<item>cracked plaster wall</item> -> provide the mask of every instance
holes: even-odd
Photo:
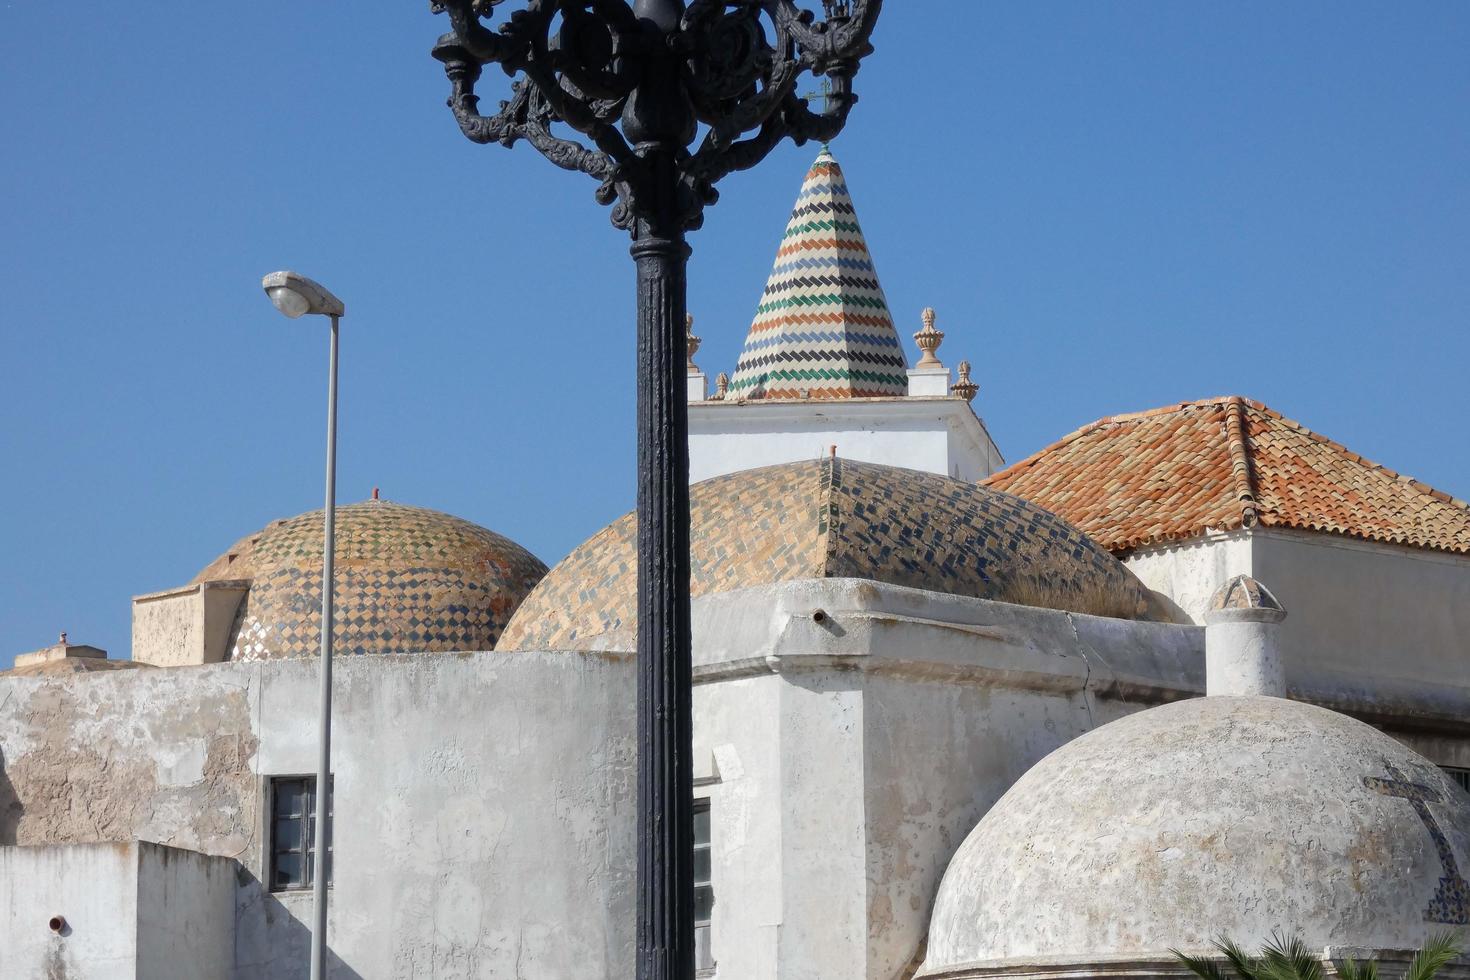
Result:
[[[626,975],[632,969],[634,671],[627,658],[570,654],[482,654],[344,658],[336,665],[334,697],[335,870],[330,925],[333,977],[439,978],[485,976],[538,980]],[[316,757],[317,663],[298,660],[115,672],[59,678],[0,677],[0,844],[74,844],[144,839],[237,859],[233,977],[279,979],[305,975],[310,893],[270,893],[265,887],[262,802],[266,776],[312,773]]]

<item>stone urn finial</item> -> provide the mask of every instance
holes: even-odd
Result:
[[[716,390],[712,400],[724,400],[728,392],[730,378],[727,373],[722,372],[717,376],[716,383]]]
[[[687,370],[689,374],[697,374],[700,370],[694,362],[694,356],[701,346],[701,339],[691,332],[695,317],[691,314],[686,314],[686,337],[688,357]]]
[[[945,334],[935,328],[936,314],[934,308],[925,308],[922,313],[924,328],[913,335],[923,354],[915,369],[943,368],[942,364],[935,354],[944,339]]]
[[[971,365],[969,361],[961,361],[958,365],[958,381],[951,387],[951,391],[956,395],[963,398],[968,402],[973,402],[978,392],[979,386],[971,380]]]

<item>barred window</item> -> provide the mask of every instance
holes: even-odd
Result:
[[[1464,790],[1470,793],[1470,769],[1454,767],[1442,767],[1446,774]]]
[[[315,827],[317,815],[316,781],[314,777],[290,776],[270,779],[270,865],[268,871],[270,891],[286,891],[312,888],[315,878]],[[331,882],[332,830],[330,819],[332,808],[330,799],[326,810],[329,816],[328,833],[327,880]]]
[[[714,895],[712,885],[711,818],[710,802],[707,798],[694,802],[694,847],[693,868],[695,905],[694,909],[696,968],[700,975],[708,975],[713,972],[715,965],[710,942]]]

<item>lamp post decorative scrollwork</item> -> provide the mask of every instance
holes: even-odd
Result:
[[[588,174],[599,182],[595,199],[612,207],[612,224],[631,233],[638,283],[638,556],[639,760],[637,977],[641,980],[688,980],[693,974],[690,664],[686,367],[686,233],[698,229],[722,177],[758,165],[783,139],[829,141],[840,132],[856,99],[851,86],[881,10],[882,0],[824,0],[821,17],[786,0],[527,0],[492,30],[502,0],[430,0],[433,11],[447,14],[452,28],[432,50],[453,85],[449,106],[469,140],[511,146],[524,139],[559,167]],[[485,65],[495,63],[513,78],[509,96],[493,115],[481,114],[475,88]],[[823,108],[815,111],[797,91],[798,80],[807,73],[824,76]]]

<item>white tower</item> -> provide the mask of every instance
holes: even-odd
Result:
[[[949,372],[934,354],[945,336],[935,328],[933,310],[926,310],[915,340],[925,355],[911,371],[860,227],[840,166],[825,147],[806,176],[733,378],[718,384],[713,398],[703,398],[703,379],[690,385],[690,478],[696,482],[729,472],[820,457],[833,451],[848,459],[907,467],[974,482],[1005,465],[985,426],[971,406],[977,389],[963,363],[959,382],[951,386]]]

